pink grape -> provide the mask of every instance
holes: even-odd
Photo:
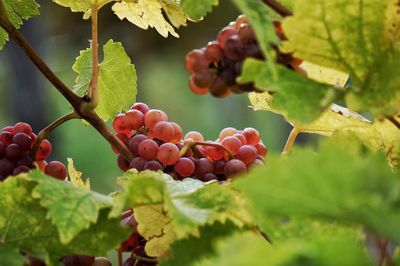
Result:
[[[175,144],[169,143],[164,143],[158,148],[157,157],[159,161],[165,165],[173,165],[178,161],[179,157],[179,150]]]
[[[194,163],[191,159],[184,157],[183,158],[179,158],[174,167],[175,171],[181,176],[183,177],[187,177],[191,176],[194,172],[195,168],[195,164]]]
[[[153,129],[155,125],[159,122],[168,120],[168,118],[165,112],[162,111],[157,109],[150,109],[146,114],[144,118],[144,122],[147,128],[152,129]]]
[[[147,160],[152,160],[156,158],[157,157],[158,145],[155,141],[150,139],[146,139],[141,142],[138,147],[138,154]]]

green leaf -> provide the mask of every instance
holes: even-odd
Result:
[[[266,265],[273,266],[287,266],[291,265],[302,266],[318,266],[322,265],[326,266],[347,265],[362,266],[373,265],[371,260],[355,241],[353,237],[348,235],[327,234],[323,232],[319,232],[320,234],[314,236],[311,242],[300,238],[290,238],[273,245],[269,245],[259,237],[251,233],[237,234],[226,240],[217,242],[216,244],[218,255],[204,260],[194,265],[199,266],[226,265],[235,266],[247,265],[258,266],[262,266]]]
[[[95,110],[102,119],[106,121],[115,116],[119,112],[127,110],[136,99],[137,89],[137,80],[136,71],[134,66],[120,43],[110,40],[103,46],[104,56],[103,62],[99,66],[98,90],[99,102]],[[92,71],[92,63],[91,59],[92,55],[92,50],[89,48],[81,52],[74,65],[73,66],[73,70],[79,74],[76,81],[75,89],[82,92],[88,87],[91,79]]]
[[[268,97],[267,105],[270,105],[270,109],[284,115],[287,119],[293,123],[303,124],[310,123],[319,116],[322,112],[326,110],[337,97],[337,90],[328,85],[316,82],[282,66],[278,65],[276,67],[278,77],[277,81],[273,78],[273,74],[266,62],[254,59],[247,59],[244,65],[242,75],[237,80],[242,83],[251,82],[255,82],[255,86],[259,88],[266,89],[271,92],[274,92],[274,97]]]
[[[373,133],[372,127],[373,127],[372,123],[360,115],[348,109],[332,103],[330,107],[325,111],[316,119],[313,122],[306,124],[294,122],[289,120],[288,122],[292,124],[300,133],[311,133],[326,136],[332,136],[337,130],[348,130],[352,129],[364,132],[369,131],[367,132]],[[280,113],[271,108],[272,95],[267,92],[262,93],[250,93],[249,96],[250,101],[253,106],[255,111],[271,111],[280,114]]]
[[[99,9],[108,3],[115,1],[116,0],[54,0],[52,1],[64,7],[68,7],[70,8],[72,12],[83,12],[84,14],[83,18],[86,19],[90,18],[91,14],[91,10],[93,5],[97,5]]]
[[[268,223],[264,222],[273,217],[315,218],[329,221],[334,220],[341,223],[348,224],[362,225],[396,241],[400,241],[400,227],[398,221],[400,217],[398,210],[400,180],[398,175],[393,174],[387,165],[382,154],[361,155],[353,151],[350,146],[341,146],[339,141],[321,148],[318,155],[310,149],[301,149],[295,150],[288,159],[276,156],[270,156],[267,165],[257,169],[235,183],[235,187],[241,190],[249,199],[260,225],[264,231],[269,232]]]
[[[0,262],[0,266],[18,266],[25,265],[28,261],[21,253],[18,247],[11,245],[7,244],[3,244],[1,245],[0,246],[0,256],[1,260]]]
[[[150,27],[154,28],[164,37],[168,37],[168,33],[175,37],[179,37],[179,35],[175,32],[174,27],[178,28],[181,26],[185,26],[187,18],[180,5],[179,6],[179,1],[173,0],[140,0],[134,1],[125,0],[115,3],[112,7],[113,12],[122,20],[125,19],[139,27],[146,30]],[[168,19],[165,18],[163,11]]]
[[[185,265],[187,266],[195,264],[195,262],[203,258],[214,254],[214,242],[219,239],[226,237],[230,235],[239,229],[231,223],[222,224],[220,223],[216,223],[212,225],[207,225],[200,228],[199,236],[190,236],[187,238],[177,241],[172,244],[171,251],[172,252],[171,256],[167,258],[167,260],[161,262],[159,266],[164,266]]]
[[[123,210],[127,208],[134,208],[135,217],[139,223],[138,230],[143,237],[148,240],[145,251],[152,256],[166,256],[171,243],[177,239],[181,239],[191,235],[197,236],[199,232],[199,227],[218,222],[224,223],[230,221],[239,227],[246,226],[250,227],[254,226],[245,206],[245,201],[240,194],[229,186],[216,183],[205,184],[198,180],[188,178],[182,181],[175,181],[170,176],[158,172],[146,171],[138,173],[133,171],[125,174],[123,178],[125,185],[125,191],[116,195],[114,208],[111,215],[115,217]]]
[[[32,17],[39,15],[39,5],[33,0],[4,0],[3,3],[7,13],[9,19],[14,26],[15,26],[18,30],[23,23],[23,20],[27,20]],[[8,39],[8,34],[0,26],[0,51]]]
[[[47,216],[56,226],[59,232],[60,240],[63,244],[67,244],[78,234],[85,229],[88,229],[93,224],[97,222],[100,209],[112,207],[112,198],[104,196],[100,194],[83,189],[74,187],[69,183],[60,181],[54,178],[47,177],[42,172],[35,171],[28,175],[28,179],[39,183],[38,184],[33,191],[34,198],[39,199],[42,206],[48,210]]]
[[[211,12],[211,11],[213,7],[218,5],[219,4],[219,0],[207,0],[203,1],[189,0],[181,0],[182,3],[181,3],[183,10],[191,19],[198,20],[202,19],[207,13]]]
[[[373,0],[357,1],[335,0],[327,2],[323,0],[301,0],[295,2],[294,15],[285,19],[282,24],[284,32],[288,39],[283,45],[284,51],[293,52],[295,57],[306,60],[319,65],[336,69],[350,74],[353,84],[348,96],[347,101],[350,108],[356,110],[371,110],[376,116],[391,115],[398,111],[400,105],[399,76],[396,70],[399,68],[400,54],[398,50],[398,25],[397,2],[393,0]]]
[[[45,184],[50,184],[50,186],[57,186],[50,182],[44,181],[52,178],[41,175],[35,171],[28,175],[22,175],[6,179],[5,181],[0,183],[0,234],[2,238],[2,243],[0,247],[7,245],[19,248],[19,250],[43,259],[50,265],[58,265],[58,260],[61,256],[76,254],[83,254],[97,256],[105,255],[106,252],[118,246],[128,236],[129,232],[121,228],[119,224],[119,218],[107,218],[110,208],[101,210],[95,224],[91,224],[89,228],[82,231],[77,235],[67,244],[61,241],[59,234],[57,232],[57,226],[48,217],[50,211],[43,207],[41,201],[31,196],[38,192],[33,191],[38,187],[40,192]],[[68,183],[53,179],[62,187]],[[74,228],[75,224],[71,222],[70,226]],[[49,198],[56,197],[52,194]],[[72,189],[78,189],[70,185]],[[64,195],[60,195],[61,200]]]

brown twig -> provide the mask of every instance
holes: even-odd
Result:
[[[389,239],[385,239],[381,241],[379,241],[379,242],[380,256],[378,264],[378,266],[383,266],[386,258],[387,249],[389,241],[387,240]]]
[[[390,116],[386,118],[392,123],[399,129],[400,129],[400,122],[395,119],[394,117]]]
[[[35,155],[37,150],[39,147],[41,142],[56,128],[62,124],[72,119],[76,119],[80,118],[79,114],[78,114],[74,111],[72,112],[67,114],[61,117],[54,121],[49,125],[45,128],[39,132],[36,142],[32,150],[32,154]]]
[[[48,66],[25,38],[15,27],[10,21],[9,19],[2,0],[0,0],[0,25],[9,35],[22,49],[30,59],[41,72],[54,86],[72,106],[79,117],[87,121],[114,147],[129,161],[133,158],[133,154],[129,150],[113,133],[101,119],[93,109],[91,102],[87,102],[85,99],[78,96],[64,84]]]
[[[118,264],[119,266],[123,266],[123,258],[122,253],[119,249],[117,252],[118,260]]]
[[[293,14],[290,10],[285,7],[278,2],[274,0],[262,0],[263,2],[279,14],[283,17],[292,16]]]

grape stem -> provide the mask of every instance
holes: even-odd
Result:
[[[61,117],[54,121],[49,125],[45,128],[39,132],[36,142],[32,150],[32,156],[34,157],[39,147],[41,142],[46,138],[47,138],[50,133],[59,126],[64,123],[72,119],[76,119],[80,118],[79,114],[78,114],[74,111],[72,112],[67,114]]]
[[[288,155],[290,152],[296,139],[298,135],[301,131],[296,127],[294,127],[290,133],[290,134],[288,138],[284,148],[282,152],[282,156]]]
[[[133,211],[134,210],[130,209],[126,211],[121,214],[121,220],[131,216],[133,213]]]
[[[234,158],[234,156],[232,152],[227,148],[221,144],[217,143],[212,143],[200,141],[188,141],[190,142],[186,142],[184,146],[181,150],[180,153],[180,157],[184,156],[189,149],[191,149],[196,148],[194,147],[198,145],[205,146],[211,146],[220,148],[226,151],[230,158],[230,159]]]
[[[380,251],[380,255],[379,259],[378,266],[383,266],[386,258],[387,249],[389,241],[386,239],[382,240],[384,241],[378,241],[377,240]]]
[[[87,121],[114,147],[129,161],[134,157],[133,155],[122,141],[118,139],[98,115],[94,110],[93,103],[86,98],[88,97],[79,97],[61,81],[58,77],[47,65],[37,52],[26,39],[15,27],[10,21],[2,0],[0,0],[0,25],[18,45],[25,52],[28,57],[41,72],[63,96],[72,106],[79,117]]]
[[[93,4],[95,5],[92,5],[91,23],[92,29],[91,28],[92,34],[92,40],[91,44],[92,50],[92,76],[90,84],[89,93],[90,100],[91,106],[93,109],[97,106],[98,102],[98,83],[99,71],[98,48],[98,11],[99,9],[97,4]]]
[[[386,118],[388,119],[388,120],[399,129],[400,129],[400,122],[395,119],[394,117],[390,116]],[[397,116],[400,118],[400,115]]]
[[[275,0],[262,0],[263,2],[279,14],[283,17],[292,16],[293,14],[291,11]]]
[[[118,260],[118,264],[119,266],[123,266],[123,258],[122,253],[119,249],[117,252]]]
[[[141,261],[150,263],[154,263],[154,264],[158,263],[158,260],[156,259],[150,258],[139,256],[135,254],[132,251],[132,257],[136,259],[134,260]]]

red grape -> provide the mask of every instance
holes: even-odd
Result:
[[[150,109],[146,104],[138,102],[138,103],[133,104],[131,108],[129,109],[133,110],[137,110],[141,112],[144,116]]]
[[[150,139],[146,139],[140,143],[138,147],[138,154],[147,160],[152,160],[156,158],[157,157],[158,145],[155,141]]]
[[[181,141],[183,134],[181,127],[176,123],[175,122],[171,122],[169,123],[173,126],[174,130],[174,136],[170,141],[170,142],[178,144],[176,143],[179,143]]]
[[[238,175],[247,171],[247,168],[245,163],[240,160],[236,159],[232,159],[225,164],[224,169],[224,173],[227,179],[228,178]]]
[[[165,112],[162,111],[157,109],[150,109],[146,114],[144,120],[146,127],[150,129],[153,129],[155,125],[159,122],[168,120],[168,118]]]
[[[169,142],[175,135],[174,128],[170,123],[165,121],[161,121],[156,124],[152,130],[154,138],[156,138],[165,142]]]
[[[32,129],[30,125],[26,123],[22,122],[20,122],[14,125],[14,133],[27,133],[25,134],[30,135],[32,133]]]
[[[205,51],[205,55],[207,59],[211,62],[219,62],[222,58],[224,54],[224,51],[216,41],[215,41],[208,43],[208,44]]]
[[[130,138],[129,142],[128,143],[129,150],[135,155],[138,156],[139,154],[138,148],[140,143],[148,138],[147,136],[142,134],[138,134]]]
[[[235,28],[231,27],[225,27],[219,32],[217,37],[217,41],[222,48],[224,48],[227,40],[228,40],[228,38],[232,36],[237,34],[237,30]]]
[[[204,141],[204,138],[202,134],[196,131],[191,131],[189,132],[185,135],[184,140],[188,140],[190,139],[194,141],[198,141],[200,142]]]
[[[232,127],[228,127],[224,129],[220,132],[219,137],[219,141],[222,141],[225,137],[232,136],[237,133],[237,129],[236,129]]]
[[[257,149],[257,153],[262,156],[265,157],[268,151],[267,150],[267,149],[263,143],[260,142],[256,144],[255,147]]]
[[[226,148],[230,150],[233,155],[236,155],[237,153],[237,152],[242,145],[241,141],[237,138],[232,136],[227,136],[229,137],[225,137],[222,141],[221,144],[225,146]]]
[[[253,145],[257,145],[260,140],[260,136],[258,131],[256,129],[252,128],[245,128],[242,133],[246,138],[248,144]]]
[[[184,177],[188,177],[192,175],[195,169],[195,165],[193,161],[191,159],[184,157],[183,158],[179,158],[174,167],[175,171],[181,176]]]
[[[163,167],[160,162],[153,160],[146,162],[144,166],[144,170],[150,170],[154,171],[163,170]]]
[[[67,172],[66,168],[64,164],[58,161],[50,161],[45,168],[45,174],[56,178],[61,180],[65,180],[67,176]]]
[[[122,155],[118,155],[117,162],[120,169],[125,172],[126,171],[129,169],[129,163]]]
[[[139,130],[144,124],[144,117],[143,113],[137,110],[129,110],[125,115],[125,125],[128,129],[133,130]]]
[[[199,178],[202,178],[205,174],[214,172],[214,166],[212,162],[206,158],[201,158],[195,162],[195,176]]]
[[[147,161],[147,160],[142,157],[137,157],[133,159],[132,159],[129,165],[129,168],[133,168],[137,170],[138,171],[142,171],[144,170],[144,166]]]
[[[237,158],[242,161],[247,165],[249,165],[255,161],[257,156],[257,151],[255,147],[250,145],[244,145],[240,147],[237,153]]]
[[[18,133],[14,135],[13,140],[14,143],[19,145],[24,151],[28,151],[31,147],[31,137],[25,133]]]
[[[159,161],[165,165],[173,165],[178,161],[179,157],[179,150],[175,144],[169,143],[164,143],[158,148],[157,157]]]
[[[46,139],[41,142],[37,151],[35,159],[38,161],[44,160],[50,155],[52,150],[52,146],[50,142]]]
[[[113,126],[114,130],[118,133],[123,133],[129,135],[130,135],[131,131],[132,130],[128,129],[125,123],[125,114],[119,114],[114,118],[113,122]]]
[[[6,150],[6,157],[7,159],[15,161],[20,159],[24,156],[24,152],[22,148],[17,144],[11,144],[7,146],[5,152]]]
[[[192,73],[198,71],[202,69],[207,69],[210,62],[206,59],[205,53],[203,50],[199,49],[195,49],[188,53],[185,58],[185,66],[188,71]]]
[[[194,75],[192,75],[189,80],[189,86],[192,92],[198,95],[202,95],[207,94],[209,90],[207,89],[209,88],[202,88],[198,87],[194,81]]]

